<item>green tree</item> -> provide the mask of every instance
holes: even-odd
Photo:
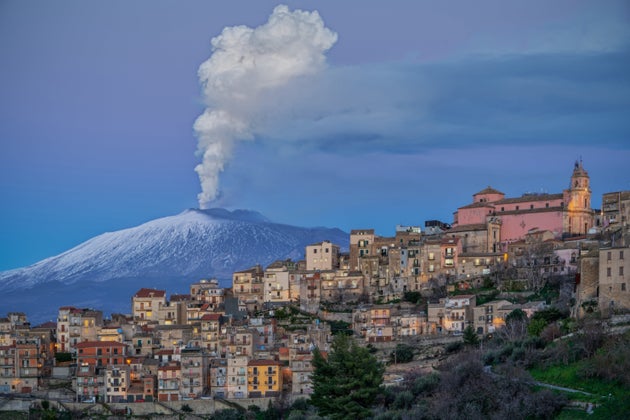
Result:
[[[530,322],[527,328],[527,330],[530,336],[532,336],[539,337],[542,332],[545,328],[548,325],[546,320],[543,318],[533,318]]]
[[[406,344],[402,343],[397,345],[394,351],[392,351],[390,358],[391,362],[396,363],[407,363],[413,361],[414,352],[414,348]]]
[[[374,403],[379,392],[383,379],[384,368],[367,349],[358,345],[351,337],[344,335],[336,335],[332,345],[332,349],[327,359],[315,348],[313,362],[314,370],[312,378],[314,391],[311,397],[311,403],[318,408],[320,415],[329,416],[333,419],[360,418],[369,417],[371,413],[369,409]]]
[[[469,325],[464,329],[463,334],[463,340],[466,345],[473,346],[477,345],[479,343],[479,339],[477,335],[473,326]]]

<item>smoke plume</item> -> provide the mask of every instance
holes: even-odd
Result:
[[[207,108],[195,121],[194,128],[198,141],[198,154],[202,156],[202,162],[196,166],[195,170],[199,176],[202,190],[198,197],[200,207],[205,208],[217,197],[219,190],[219,176],[226,162],[230,159],[235,142],[254,138],[258,126],[265,119],[267,99],[271,98],[274,92],[297,78],[316,74],[325,67],[325,53],[337,41],[337,34],[326,28],[317,11],[310,12],[298,10],[290,11],[287,6],[281,5],[275,8],[266,23],[254,29],[244,26],[226,27],[219,36],[212,39],[212,56],[199,67],[198,75],[203,88],[203,95]]]

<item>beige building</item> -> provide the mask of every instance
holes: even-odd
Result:
[[[227,395],[228,398],[246,398],[248,394],[247,385],[247,369],[249,357],[245,356],[237,356],[227,359],[227,369],[226,373]]]
[[[249,269],[233,273],[233,284],[232,288],[234,296],[238,298],[241,302],[245,304],[248,312],[255,312],[263,308],[264,296],[264,272],[261,266],[258,265]]]
[[[268,266],[264,273],[264,302],[274,304],[286,304],[291,300],[290,285],[290,278],[291,274],[289,264],[288,262],[278,261]],[[292,262],[290,265],[293,266]]]
[[[612,192],[603,194],[602,199],[602,206],[601,213],[603,226],[608,229],[616,227],[626,226],[630,220],[630,191],[621,191],[617,192]]]
[[[476,305],[476,295],[458,295],[438,300],[440,303],[428,305],[428,319],[429,323],[435,323],[439,332],[454,332],[461,333],[469,324],[473,322],[473,309]]]
[[[334,245],[329,241],[325,241],[307,246],[305,250],[306,268],[307,271],[323,270],[333,270],[339,268],[339,253],[340,249],[338,245]]]
[[[225,289],[221,288],[217,279],[203,279],[196,283],[192,284],[190,287],[190,294],[192,299],[203,302],[208,303],[212,310],[218,309],[224,302],[225,298]]]
[[[359,229],[355,230],[351,230],[350,237],[350,251],[349,260],[350,270],[356,271],[359,270],[359,258],[368,256],[375,255],[374,241],[375,237],[374,229]]]
[[[102,311],[97,311],[89,309],[81,309],[69,306],[59,308],[57,324],[57,352],[72,352],[77,344],[84,341],[97,341],[99,331],[103,324],[103,320]]]
[[[512,303],[506,300],[495,300],[477,306],[473,308],[473,322],[472,324],[477,334],[486,334],[493,333],[498,329],[505,325],[505,317],[513,310]]]
[[[166,293],[164,290],[160,290],[147,288],[141,288],[132,298],[132,312],[133,316],[136,321],[158,321],[160,308],[166,304]]]
[[[630,310],[630,270],[626,261],[630,259],[630,247],[615,247],[613,248],[602,248],[599,252],[599,307],[603,315],[610,315],[618,310],[626,311]]]
[[[118,403],[127,401],[127,391],[131,384],[130,377],[130,370],[129,366],[121,365],[115,366],[108,366],[105,371],[105,402],[110,403]]]
[[[157,393],[158,401],[180,401],[180,386],[182,378],[181,375],[181,367],[180,362],[171,362],[169,363],[158,367],[158,373],[157,377],[158,381]]]
[[[207,380],[208,362],[207,356],[201,348],[185,348],[181,350],[181,371],[180,394],[181,398],[198,398],[202,396],[208,384]]]

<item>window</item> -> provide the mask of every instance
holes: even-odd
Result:
[[[607,277],[611,277],[611,269],[609,266],[607,269]]]
[[[625,251],[621,250],[619,252],[619,259],[622,260],[624,259],[624,252]]]
[[[549,203],[546,203],[545,206],[547,208],[549,208]]]
[[[622,291],[626,291],[626,283],[622,283],[621,285],[621,289]]]
[[[534,209],[534,205],[532,203],[530,206],[530,209]]]
[[[623,276],[624,274],[624,268],[625,267],[621,266],[619,268],[619,276]]]
[[[317,249],[314,249],[313,252],[315,254],[317,254]]]
[[[519,210],[519,206],[517,204],[516,209],[517,210]]]

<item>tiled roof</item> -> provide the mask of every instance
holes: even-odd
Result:
[[[118,342],[110,341],[87,341],[85,342],[77,343],[75,348],[80,348],[101,347],[126,347],[126,345],[122,343]]]
[[[251,360],[248,362],[248,366],[278,366],[281,364],[280,363],[273,360],[268,360],[262,359],[260,360]]]
[[[488,186],[488,187],[484,189],[473,195],[473,196],[485,194],[499,194],[504,195],[504,193],[495,189],[490,186]]]
[[[165,297],[166,293],[166,291],[165,290],[161,290],[148,288],[142,288],[133,296],[139,298],[160,297]]]
[[[221,315],[219,314],[206,314],[201,317],[202,322],[203,321],[216,321],[220,320]]]
[[[494,202],[495,205],[525,202],[534,202],[554,200],[563,198],[562,192],[557,194],[525,194],[520,197],[512,198],[508,198],[504,199]]]

